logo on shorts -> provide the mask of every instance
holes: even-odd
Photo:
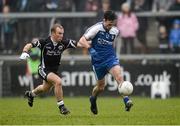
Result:
[[[51,50],[52,48],[47,46],[46,49],[47,49]]]

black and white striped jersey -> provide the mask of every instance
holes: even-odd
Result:
[[[61,56],[64,50],[68,49],[69,48],[76,48],[77,44],[77,42],[73,40],[69,39],[63,39],[61,42],[57,43],[52,41],[51,38],[52,37],[49,37],[45,39],[40,39],[35,41],[31,43],[33,47],[37,47],[40,48],[41,52],[41,62],[40,67],[43,68],[44,68],[50,71],[57,71],[58,69],[59,63],[60,65]]]

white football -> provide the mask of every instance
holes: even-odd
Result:
[[[121,86],[118,86],[118,90],[121,95],[127,96],[131,95],[133,91],[133,87],[132,83],[128,81],[124,81]]]

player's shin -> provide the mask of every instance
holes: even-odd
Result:
[[[32,93],[33,97],[34,97],[44,92],[45,92],[44,87],[44,85],[39,85],[39,86],[32,90]]]

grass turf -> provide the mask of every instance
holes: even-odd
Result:
[[[180,98],[172,98],[164,100],[159,99],[151,100],[150,98],[138,97],[132,97],[134,105],[131,112],[125,112],[123,103],[121,97],[99,97],[98,102],[99,114],[95,116],[90,113],[89,106],[89,97],[75,97],[69,98],[65,97],[65,102],[68,109],[69,107],[71,114],[67,116],[60,115],[56,105],[55,98],[53,97],[49,97],[47,98],[36,98],[34,104],[32,108],[28,107],[26,99],[22,98],[0,98],[0,125],[42,125],[40,124],[47,125],[142,125],[180,125]]]

